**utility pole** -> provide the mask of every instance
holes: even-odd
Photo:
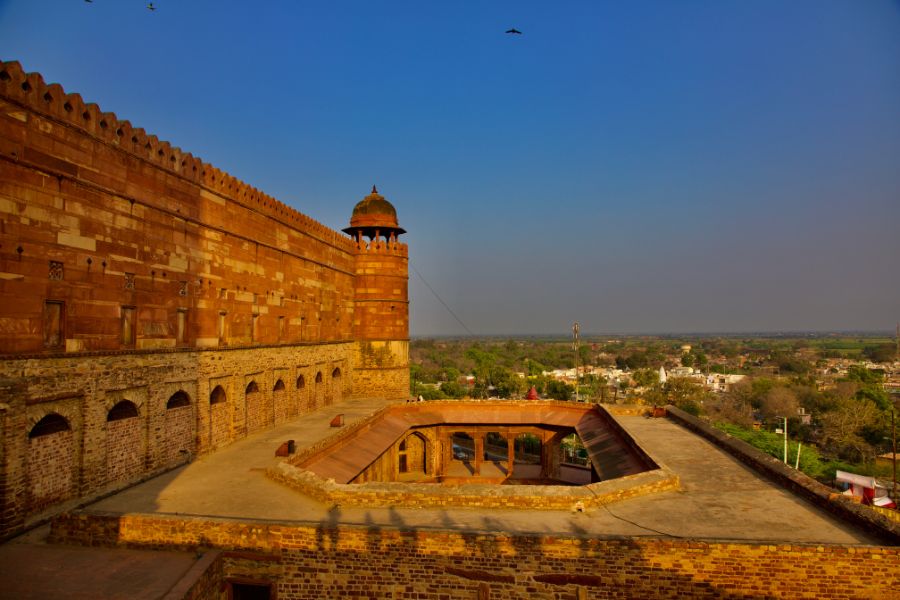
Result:
[[[579,326],[578,322],[575,322],[572,329],[573,333],[573,341],[575,372],[575,377],[576,381],[575,388],[575,401],[579,403],[579,378],[578,374],[579,342]]]
[[[897,494],[897,442],[896,435],[895,412],[892,408],[891,415],[892,441],[892,458],[893,474],[892,481],[893,479],[892,492],[892,499],[896,505],[900,506],[900,499]]]
[[[788,431],[787,427],[788,423],[788,417],[777,416],[775,417],[783,419],[784,425],[783,434],[784,432],[784,452],[783,461],[785,465],[788,465]]]
[[[784,462],[787,466],[788,462],[788,419],[785,415],[784,420]]]

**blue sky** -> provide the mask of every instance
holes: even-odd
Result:
[[[336,229],[346,226],[353,206],[374,184],[396,205],[414,266],[474,333],[565,333],[576,319],[585,332],[659,332],[892,329],[900,311],[900,2],[885,0],[738,0],[513,2],[299,1],[158,0],[153,13],[139,0],[0,0],[0,58],[20,60],[24,67],[194,154]],[[464,331],[410,269],[412,335],[458,334]],[[521,37],[503,34],[511,26],[523,31]]]

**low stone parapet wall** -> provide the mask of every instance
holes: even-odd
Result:
[[[649,538],[593,538],[569,535],[515,535],[481,531],[468,532],[336,525],[330,522],[306,524],[134,514],[122,515],[80,512],[62,515],[53,522],[52,538],[55,542],[120,547],[196,550],[223,549],[221,583],[246,578],[271,582],[278,600],[297,600],[346,597],[381,597],[426,599],[487,598],[494,600],[520,598],[732,598],[838,599],[866,597],[892,598],[900,587],[900,549],[888,547],[806,544],[743,543]]]
[[[673,406],[666,406],[668,417],[677,423],[711,441],[745,464],[764,476],[806,500],[886,542],[895,545],[900,544],[900,522],[896,522],[864,506],[855,503],[849,498],[820,483],[801,472],[786,465],[781,461],[761,451],[744,441],[736,438],[714,427],[708,423]]]
[[[387,483],[341,484],[326,480],[310,472],[285,463],[280,463],[266,472],[268,477],[321,502],[330,504],[374,507],[433,508],[456,507],[504,508],[547,510],[584,510],[640,496],[679,489],[679,477],[666,469],[659,469],[583,486],[546,486],[536,485],[506,486],[491,484],[467,484],[452,486],[434,484],[391,482]]]

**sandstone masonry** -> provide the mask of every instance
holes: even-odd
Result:
[[[367,215],[364,224],[382,228],[351,231],[352,237],[330,229],[248,185],[114,116],[11,62],[0,62],[0,539],[65,504],[132,484],[251,433],[348,396],[399,399],[408,394],[408,346],[407,245],[398,242],[395,211],[392,231],[380,225],[381,214]],[[354,210],[376,196],[380,208],[394,209],[375,191]]]

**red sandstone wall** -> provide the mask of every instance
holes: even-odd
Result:
[[[408,321],[408,251],[405,244],[382,242],[362,243],[356,256],[355,269],[355,292],[356,308],[354,320],[354,334],[358,340],[409,340]]]
[[[219,313],[226,312],[223,344],[241,344],[350,339],[353,332],[354,242],[222,172],[91,105],[85,105],[77,94],[66,95],[58,85],[45,85],[38,74],[24,74],[17,63],[0,63],[0,282],[0,353],[219,345]],[[122,342],[124,307],[134,307],[134,341]],[[45,300],[63,302],[61,320],[47,314]],[[178,338],[179,311],[185,311],[183,340]]]

